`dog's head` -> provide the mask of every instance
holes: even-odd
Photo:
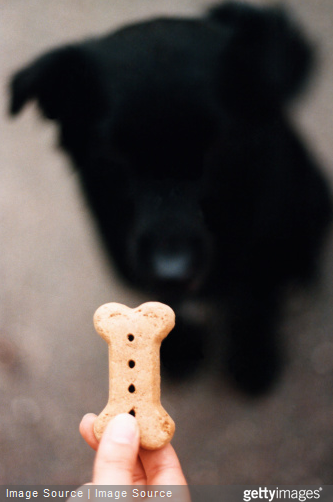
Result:
[[[253,124],[262,124],[296,93],[305,79],[310,59],[310,51],[299,32],[280,9],[255,8],[242,4],[227,3],[200,19],[184,20],[157,20],[128,27],[106,37],[64,47],[46,54],[15,75],[11,83],[12,98],[11,113],[17,114],[28,100],[36,100],[45,117],[56,121],[60,127],[60,143],[72,158],[77,168],[85,191],[109,250],[122,274],[131,281],[153,290],[196,291],[202,287],[210,274],[214,275],[215,261],[234,234],[235,205],[243,198],[235,196],[235,184],[242,184],[241,172],[248,172],[251,160],[241,153],[244,142],[242,131],[251,130]],[[235,167],[229,157],[237,151],[240,165],[238,174],[227,172]]]

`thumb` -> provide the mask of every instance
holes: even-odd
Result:
[[[139,446],[139,430],[136,419],[130,414],[124,413],[116,416],[107,426],[102,436],[97,452],[94,466],[93,483],[103,485],[103,484],[116,485],[131,485],[133,482],[133,471],[137,461]]]

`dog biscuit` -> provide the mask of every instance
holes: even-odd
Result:
[[[107,424],[118,413],[130,413],[136,417],[140,431],[140,443],[143,448],[151,450],[160,448],[169,442],[174,434],[175,426],[174,422],[162,406],[160,402],[160,359],[159,354],[161,342],[165,338],[175,325],[175,316],[173,310],[166,305],[156,302],[147,302],[134,309],[117,303],[107,303],[96,310],[94,317],[94,326],[99,335],[105,339],[109,346],[109,399],[107,405],[97,418],[94,425],[94,434],[99,441]]]

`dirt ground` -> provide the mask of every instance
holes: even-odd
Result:
[[[148,299],[126,288],[116,276],[99,246],[93,223],[80,193],[75,173],[67,167],[68,159],[55,148],[56,132],[52,124],[40,120],[33,106],[29,106],[20,117],[12,121],[6,115],[7,99],[6,84],[11,73],[41,52],[60,43],[103,32],[127,22],[155,14],[196,13],[208,2],[201,0],[70,0],[0,0],[1,45],[0,244],[0,484],[15,483],[81,484],[90,480],[93,454],[78,434],[78,423],[85,412],[101,412],[107,400],[107,351],[105,342],[95,333],[92,324],[93,311],[102,303],[115,301],[134,306]],[[190,484],[333,484],[333,236],[328,243],[322,282],[314,294],[300,295],[290,303],[283,328],[283,339],[289,356],[283,376],[275,389],[264,398],[253,400],[240,395],[219,375],[214,362],[210,363],[193,380],[175,385],[163,381],[161,401],[178,426],[173,442]],[[332,31],[333,7],[331,0],[288,0],[289,4],[306,27],[319,48],[321,63],[303,102],[294,107],[294,119],[321,162],[329,180],[333,182],[333,35]]]

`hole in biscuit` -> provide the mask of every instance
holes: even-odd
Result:
[[[131,393],[135,392],[135,386],[132,384],[131,384],[128,389],[129,392]]]
[[[129,415],[130,414],[135,417],[135,410],[133,409],[129,411]]]
[[[132,334],[128,334],[128,337],[127,337],[130,342],[132,342],[134,339],[134,335]]]
[[[135,364],[135,361],[131,360],[128,362],[128,364],[130,368],[134,368]]]

